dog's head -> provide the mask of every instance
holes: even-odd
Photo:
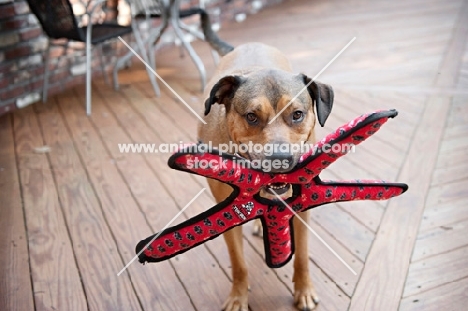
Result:
[[[212,88],[209,96],[205,102],[205,115],[209,114],[212,106],[216,103],[225,106],[226,114],[226,123],[230,138],[237,145],[248,146],[239,149],[238,153],[251,161],[255,160],[262,163],[262,167],[274,173],[285,172],[293,168],[297,163],[303,150],[297,147],[305,143],[313,141],[316,116],[321,126],[323,126],[332,109],[334,94],[332,88],[328,85],[317,82],[302,74],[297,75],[279,70],[260,70],[249,74],[240,76],[234,75],[222,77]],[[273,185],[279,191],[283,185]]]

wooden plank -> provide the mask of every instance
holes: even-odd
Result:
[[[448,203],[459,200],[461,198],[467,197],[468,193],[468,189],[466,188],[466,184],[467,184],[466,180],[462,180],[436,186],[433,186],[428,194],[427,199],[427,206],[431,206],[441,204]]]
[[[29,254],[27,242],[27,236],[16,161],[14,146],[14,141],[11,115],[5,115],[0,118],[0,227],[3,231],[0,235],[0,310],[34,310],[33,291],[30,275],[29,260]]]
[[[468,220],[463,221],[447,223],[426,231],[420,233],[416,241],[414,251],[413,250],[412,262],[414,262],[440,253],[444,253],[468,244],[468,242],[466,238],[468,233]]]
[[[367,112],[384,109],[395,109],[398,111],[402,111],[405,116],[404,126],[395,126],[392,131],[402,135],[406,135],[408,130],[416,126],[420,118],[420,114],[422,110],[422,104],[426,98],[426,96],[416,95],[407,95],[403,97],[401,94],[380,94],[376,92],[368,91],[357,91],[346,92],[340,96],[341,100],[349,104],[342,104],[343,109],[349,113],[356,114],[358,115]],[[353,104],[355,103],[359,103],[359,105]]]
[[[448,139],[468,136],[468,125],[467,123],[463,124],[449,124],[452,122],[450,122],[447,127],[444,134],[444,139]]]
[[[437,168],[441,168],[453,166],[455,164],[465,162],[467,158],[466,151],[464,150],[458,150],[453,152],[447,153],[440,153],[438,158],[437,161]]]
[[[435,169],[433,174],[432,181],[432,186],[436,186],[456,181],[466,181],[468,178],[468,162],[457,162],[459,163],[454,163],[454,165],[450,167],[440,168]],[[468,160],[468,155],[467,158]]]
[[[441,149],[440,147],[441,152],[451,153],[452,152],[459,150],[465,150],[468,146],[468,140],[463,136],[461,137],[452,138],[448,139],[444,139],[443,143],[441,145]]]
[[[49,153],[50,163],[54,173],[59,198],[63,206],[65,218],[69,224],[69,229],[72,241],[75,247],[74,252],[80,271],[83,283],[87,294],[88,308],[92,310],[114,310],[118,309],[133,310],[140,310],[141,306],[127,274],[117,277],[117,273],[125,264],[119,254],[115,240],[110,231],[108,223],[102,212],[101,203],[95,195],[95,191],[77,154],[71,138],[61,116],[56,107],[52,107],[51,111],[38,114],[41,130],[44,135],[44,141],[53,151]],[[58,98],[63,101],[71,100],[65,96]]]
[[[449,167],[455,164],[462,163],[466,161],[466,151],[464,150],[456,150],[458,151],[450,152],[450,154],[444,154],[446,153],[439,154],[439,158],[437,160],[437,168],[440,168]]]
[[[86,293],[82,286],[81,277],[74,256],[67,224],[64,220],[62,207],[58,199],[55,182],[51,172],[46,154],[34,153],[34,148],[43,146],[44,142],[34,113],[30,107],[14,113],[14,127],[19,174],[23,198],[28,239],[32,282],[33,282],[35,306],[36,310],[65,310],[77,308],[82,310],[87,309]]]
[[[432,170],[436,163],[437,153],[448,113],[450,102],[447,98],[430,97],[427,104],[417,129],[407,157],[403,165],[399,179],[406,182],[410,185],[409,191],[402,196],[391,200],[384,214],[381,224],[353,298],[351,302],[350,311],[359,310],[396,310],[398,306],[410,260],[411,253],[425,205],[424,196],[429,188]],[[468,21],[468,4],[463,2],[463,7],[460,11],[456,27],[440,67],[444,69],[435,81],[435,86],[450,86],[454,85],[459,66],[459,62],[464,50],[468,33],[468,29],[464,27]]]
[[[459,200],[444,204],[440,204],[426,207],[420,227],[420,233],[430,229],[449,224],[462,220],[468,219],[468,198],[460,198]]]
[[[358,257],[353,254],[322,227],[313,221],[309,221],[309,225],[317,234],[321,238],[358,274],[355,275],[337,258],[329,250],[315,235],[309,233],[309,252],[312,262],[316,265],[328,276],[332,279],[341,290],[343,290],[346,295],[351,296],[357,283],[363,264]]]
[[[384,211],[383,207],[377,203],[369,201],[363,202],[359,202],[347,202],[338,204],[338,206],[352,216],[372,232],[375,233],[380,225],[380,221]]]
[[[83,98],[70,98],[63,100],[59,99],[60,107],[64,112],[64,117],[77,151],[85,166],[87,173],[99,199],[105,216],[124,262],[129,263],[135,255],[134,249],[137,242],[155,232],[155,228],[149,225],[136,201],[135,196],[129,189],[116,165],[115,161],[109,154],[89,118],[79,108]],[[160,263],[158,269],[144,269],[136,262],[128,267],[127,273],[130,277],[144,309],[149,310],[155,308],[159,310],[188,310],[193,308],[189,298],[183,286],[179,281],[172,265],[168,261]],[[98,109],[91,119],[101,127],[109,125],[110,121]],[[171,219],[169,214],[165,214],[158,217],[159,223],[155,224],[161,229]],[[179,293],[177,301],[169,297],[175,292]],[[99,99],[95,96],[93,101],[95,107],[100,104]],[[132,166],[138,166],[141,161],[133,161]],[[151,175],[151,171],[146,169],[141,173],[146,172]],[[162,194],[157,198],[161,202]],[[139,178],[143,175],[138,174]],[[155,184],[147,183],[152,186]]]
[[[324,228],[334,237],[344,245],[348,250],[362,261],[364,262],[368,253],[371,244],[374,238],[374,234],[353,218],[348,214],[339,209],[336,205],[329,204],[317,207],[312,211],[311,216],[313,220]]]
[[[444,135],[444,139],[455,139],[460,137],[464,137],[468,132],[467,121],[468,123],[468,117],[465,116],[468,111],[466,107],[466,102],[464,96],[462,96],[467,94],[460,94],[460,96],[454,96],[453,103],[451,109],[450,116],[447,122],[447,126]],[[465,82],[461,79],[463,75],[463,69],[460,69],[460,74],[458,82],[458,89],[462,88],[468,84],[468,80]],[[468,51],[465,56],[465,58],[468,57]],[[466,66],[468,68],[468,62]]]
[[[449,283],[468,276],[468,247],[462,247],[454,250],[450,252],[427,258],[412,264],[408,272],[407,282],[404,290],[403,297],[411,296],[437,287],[441,285]]]
[[[176,98],[174,96],[169,90],[162,90],[160,101],[163,103],[171,100],[171,106],[169,110],[163,105],[155,105],[155,113],[166,116],[169,122],[173,124],[177,124],[181,131],[179,131],[185,134],[185,139],[190,138],[196,141],[196,131],[198,124],[198,118],[182,103]],[[177,93],[181,95],[188,105],[194,109],[201,117],[202,115],[200,109],[200,101],[198,101],[198,105],[194,105],[193,94],[188,94],[173,81],[169,80],[171,86]],[[127,95],[130,98],[146,92],[145,88],[133,88],[128,90]],[[164,136],[169,140],[171,136]],[[162,131],[161,130],[158,126],[158,131]]]
[[[468,278],[465,278],[448,283],[433,289],[402,299],[400,306],[399,311],[429,311],[452,310],[464,310],[468,302],[468,297],[466,294],[468,290]]]

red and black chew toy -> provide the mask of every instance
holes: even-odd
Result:
[[[266,262],[269,267],[276,268],[283,266],[290,260],[294,252],[292,219],[295,214],[331,202],[359,200],[385,200],[399,195],[407,190],[408,186],[402,183],[388,183],[384,181],[370,180],[338,181],[322,181],[318,174],[343,155],[342,151],[349,144],[357,145],[378,131],[387,120],[397,115],[396,109],[387,111],[379,111],[361,116],[342,126],[319,142],[301,157],[298,164],[290,172],[274,174],[251,168],[246,159],[233,155],[220,153],[216,150],[199,153],[190,152],[195,148],[186,148],[171,156],[168,163],[171,168],[196,174],[221,181],[233,187],[233,192],[227,199],[204,212],[182,223],[140,241],[135,249],[141,263],[163,261],[219,236],[223,232],[257,218],[262,220]],[[286,205],[279,200],[268,200],[257,195],[263,186],[272,183],[291,183],[293,188],[293,196],[285,201]],[[190,164],[203,159],[220,165],[197,167]]]

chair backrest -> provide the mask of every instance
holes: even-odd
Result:
[[[68,0],[27,0],[32,11],[38,19],[45,33],[51,38],[57,39],[64,38],[75,40],[82,40],[84,35],[78,25],[71,5]]]

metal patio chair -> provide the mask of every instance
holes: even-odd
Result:
[[[74,15],[71,3],[67,0],[27,0],[31,10],[37,17],[44,31],[49,38],[45,63],[45,68],[43,90],[43,102],[47,101],[48,84],[49,76],[50,49],[52,45],[57,45],[67,48],[70,40],[86,43],[86,111],[89,116],[91,113],[91,106],[92,48],[94,45],[99,47],[101,69],[105,77],[104,64],[102,53],[102,43],[115,38],[132,33],[132,27],[119,25],[115,23],[103,22],[93,22],[96,18],[97,8],[102,7],[106,0],[100,0],[88,2],[85,15],[88,19],[88,23],[84,26],[80,26],[77,20],[78,16]],[[139,43],[139,51],[147,60],[145,48]],[[66,43],[58,44],[53,41],[55,39],[66,39]]]

